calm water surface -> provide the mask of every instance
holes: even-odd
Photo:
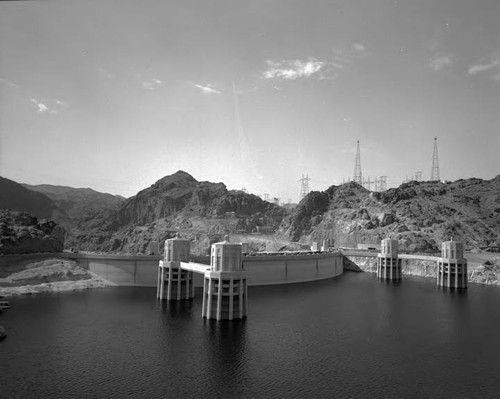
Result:
[[[379,282],[372,273],[347,273],[339,278],[319,282],[269,287],[251,287],[249,291],[249,319],[236,322],[207,322],[201,318],[201,291],[192,302],[170,304],[156,302],[156,289],[117,287],[78,292],[11,298],[11,309],[0,315],[0,322],[10,334],[0,345],[0,398],[168,398],[191,397],[217,398],[232,397],[265,398],[271,397],[360,398],[496,398],[500,397],[500,288],[470,285],[466,293],[444,291],[436,287],[433,279],[406,277],[399,285]]]

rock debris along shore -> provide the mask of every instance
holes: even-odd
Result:
[[[104,287],[112,284],[106,281],[95,274],[78,266],[76,262],[72,260],[50,258],[37,261],[26,261],[5,267],[0,270],[0,296],[23,295],[45,292],[55,292]]]
[[[3,310],[3,309],[7,309],[10,308],[10,304],[6,301],[0,301],[0,314],[2,314]],[[6,338],[8,336],[4,327],[0,325],[0,342]],[[3,298],[3,296],[0,296],[0,298]]]
[[[478,255],[476,254],[471,254],[466,256],[468,259],[468,282],[480,284],[493,285],[500,285],[500,256],[492,255],[487,260],[485,254]],[[433,278],[436,278],[436,263],[432,261],[420,260],[404,260],[402,272],[405,275],[409,275]],[[375,257],[369,257],[353,256],[348,258],[344,258],[344,270],[363,272],[369,272],[376,273],[377,268]]]

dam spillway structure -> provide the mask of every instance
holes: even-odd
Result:
[[[246,271],[242,268],[242,245],[229,242],[226,235],[225,241],[212,244],[211,251],[210,268],[205,272],[204,277],[202,316],[207,319],[224,320],[233,320],[246,318],[248,303]]]
[[[161,300],[165,299],[169,301],[174,300],[188,300],[194,298],[193,272],[181,269],[181,262],[189,262],[190,254],[190,241],[176,237],[173,239],[167,239],[165,243],[164,260],[159,261],[157,292],[157,298]]]
[[[439,287],[452,288],[456,288],[460,289],[467,288],[467,280],[468,276],[467,259],[464,258],[463,244],[452,240],[442,243],[441,258],[438,258],[437,265],[437,284]]]
[[[402,260],[398,256],[398,241],[394,239],[386,238],[381,241],[381,251],[377,257],[377,274],[378,278],[382,279],[391,280],[400,280],[402,276]]]

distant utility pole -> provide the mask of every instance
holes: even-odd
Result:
[[[309,181],[312,179],[307,176],[302,175],[302,178],[298,180],[301,182],[300,200],[302,200],[309,192]]]
[[[267,201],[269,200],[269,194],[265,193],[264,196],[264,200]]]
[[[387,188],[387,176],[380,176],[379,189],[379,191],[385,191]]]
[[[360,150],[359,139],[357,142],[356,158],[355,163],[354,174],[354,178],[353,178],[355,182],[361,185],[363,185],[360,156]]]
[[[434,140],[434,145],[433,158],[431,176],[430,180],[433,181],[440,181],[440,173],[438,156],[437,137],[435,137]]]
[[[371,186],[376,182],[372,182],[369,176],[368,178],[363,180],[363,187],[371,191]]]
[[[375,177],[375,181],[373,182],[374,186],[374,191],[379,192],[384,191],[386,190],[387,182],[387,176],[381,176],[379,177]]]

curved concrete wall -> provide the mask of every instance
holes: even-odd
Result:
[[[157,286],[158,266],[159,260],[163,258],[157,255],[153,256],[105,255],[76,254],[71,254],[70,257],[76,260],[82,266],[108,281],[119,286]]]
[[[248,272],[247,283],[253,286],[292,283],[312,281],[335,277],[343,273],[342,255],[338,253],[330,253],[326,254],[257,256],[248,256],[243,258],[243,267]],[[158,263],[161,257],[157,256],[96,255],[80,254],[67,254],[69,258],[75,259],[80,265],[113,283],[122,286],[156,286],[158,273]],[[203,287],[203,276],[199,274],[194,274],[194,286]]]
[[[298,255],[270,256],[252,256],[243,258],[243,267],[248,273],[247,281],[249,285],[264,285],[294,283],[312,281],[330,278],[337,276],[343,273],[343,267],[342,256],[339,252],[332,254],[318,254],[302,256]]]

